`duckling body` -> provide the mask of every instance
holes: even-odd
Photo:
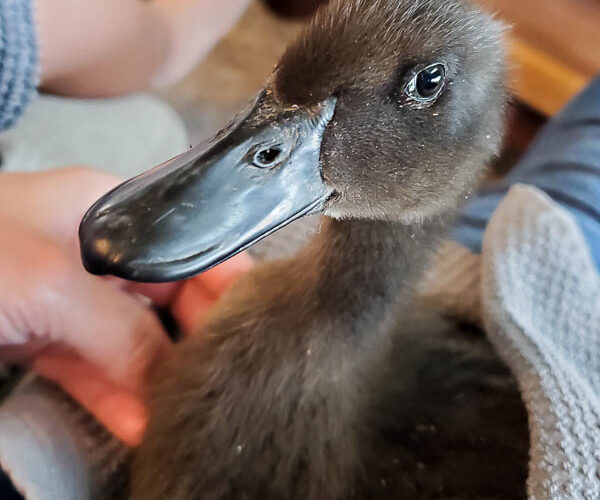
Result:
[[[332,0],[290,47],[252,108],[205,148],[190,152],[111,191],[88,212],[80,230],[84,261],[89,270],[145,281],[175,279],[209,268],[304,214],[324,213],[321,230],[304,250],[291,259],[260,265],[241,279],[222,299],[201,333],[179,344],[154,379],[150,396],[151,416],[146,438],[135,456],[131,499],[214,500],[338,500],[354,498],[513,498],[525,497],[526,423],[515,386],[497,359],[485,366],[503,381],[493,391],[503,391],[517,425],[507,426],[482,395],[468,423],[485,431],[484,444],[475,453],[461,437],[446,433],[448,456],[470,465],[472,477],[448,483],[423,480],[419,492],[406,486],[407,470],[417,475],[420,461],[446,477],[453,465],[439,455],[427,457],[427,444],[412,443],[407,407],[420,407],[415,391],[438,388],[442,406],[458,411],[461,393],[472,394],[473,376],[453,381],[451,368],[469,358],[460,348],[440,356],[440,378],[424,387],[418,371],[440,351],[414,339],[455,335],[464,342],[465,333],[416,301],[414,290],[438,245],[491,156],[499,149],[505,96],[501,27],[463,0]],[[443,423],[419,422],[416,429],[445,428]],[[421,405],[422,415],[433,419],[436,406]],[[514,436],[513,445],[493,436]],[[481,353],[490,352],[481,337]]]
[[[239,282],[217,307],[212,319],[199,335],[182,344],[154,384],[152,418],[147,438],[135,459],[133,498],[212,499],[454,499],[524,499],[528,449],[527,419],[516,385],[481,334],[468,327],[466,332],[436,311],[414,302],[412,291],[440,235],[440,225],[416,225],[327,220],[313,243],[296,258],[264,265]],[[449,338],[455,339],[453,349],[447,348]]]
[[[403,314],[396,327],[395,340],[390,357],[393,361],[379,388],[373,387],[375,405],[371,412],[370,428],[376,437],[368,446],[372,454],[367,466],[367,476],[355,498],[366,499],[449,499],[476,500],[525,499],[529,442],[527,415],[516,383],[506,367],[501,362],[481,331],[469,324],[459,324],[424,306],[417,306],[411,314]]]
[[[149,483],[134,475],[134,498],[151,498],[160,488],[154,479],[158,473],[177,482],[157,481],[166,487],[153,498],[280,498],[341,498],[360,464],[360,442],[367,437],[364,418],[369,402],[366,376],[385,362],[389,344],[389,326],[396,306],[411,299],[409,283],[415,281],[426,262],[432,240],[438,233],[394,223],[327,220],[316,240],[295,259],[267,264],[240,281],[218,306],[212,320],[200,334],[181,346],[154,388],[157,399],[147,438],[135,464]],[[406,258],[406,239],[420,251],[422,262]],[[185,428],[194,435],[173,448],[172,436]],[[213,497],[206,493],[226,477]],[[155,459],[169,453],[169,460],[159,464]],[[192,490],[179,480],[188,477]],[[190,466],[203,473],[191,474]]]

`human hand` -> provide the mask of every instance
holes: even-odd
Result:
[[[78,223],[88,206],[117,182],[114,178],[91,170],[64,169],[40,174],[0,174],[0,332],[0,361],[28,361],[36,371],[58,383],[85,406],[110,430],[128,444],[137,445],[144,431],[146,419],[143,397],[146,370],[170,345],[157,319],[140,294],[150,298],[158,305],[175,304],[174,311],[185,330],[197,324],[222,291],[239,272],[248,267],[248,257],[243,256],[185,284],[148,285],[130,283],[113,278],[100,278],[87,274],[81,266],[76,235]]]

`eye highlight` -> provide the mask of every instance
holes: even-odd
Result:
[[[420,105],[425,106],[434,102],[440,94],[445,84],[447,73],[447,68],[445,64],[441,63],[435,63],[424,68],[414,75],[405,87],[404,92],[406,96]]]

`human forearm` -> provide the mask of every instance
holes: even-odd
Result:
[[[81,96],[100,96],[121,94],[172,83],[189,72],[223,34],[227,32],[242,13],[249,0],[156,0],[152,2],[137,0],[37,0],[38,36],[42,63],[41,84],[44,89],[57,93]]]
[[[101,96],[125,93],[146,88],[165,62],[169,48],[169,35],[165,23],[154,9],[138,0],[37,0],[38,41],[40,46],[41,68],[41,86],[45,89],[56,93],[80,96]]]

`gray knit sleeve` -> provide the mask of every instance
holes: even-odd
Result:
[[[33,9],[33,0],[0,0],[0,131],[13,125],[35,96],[39,77],[39,61]]]

